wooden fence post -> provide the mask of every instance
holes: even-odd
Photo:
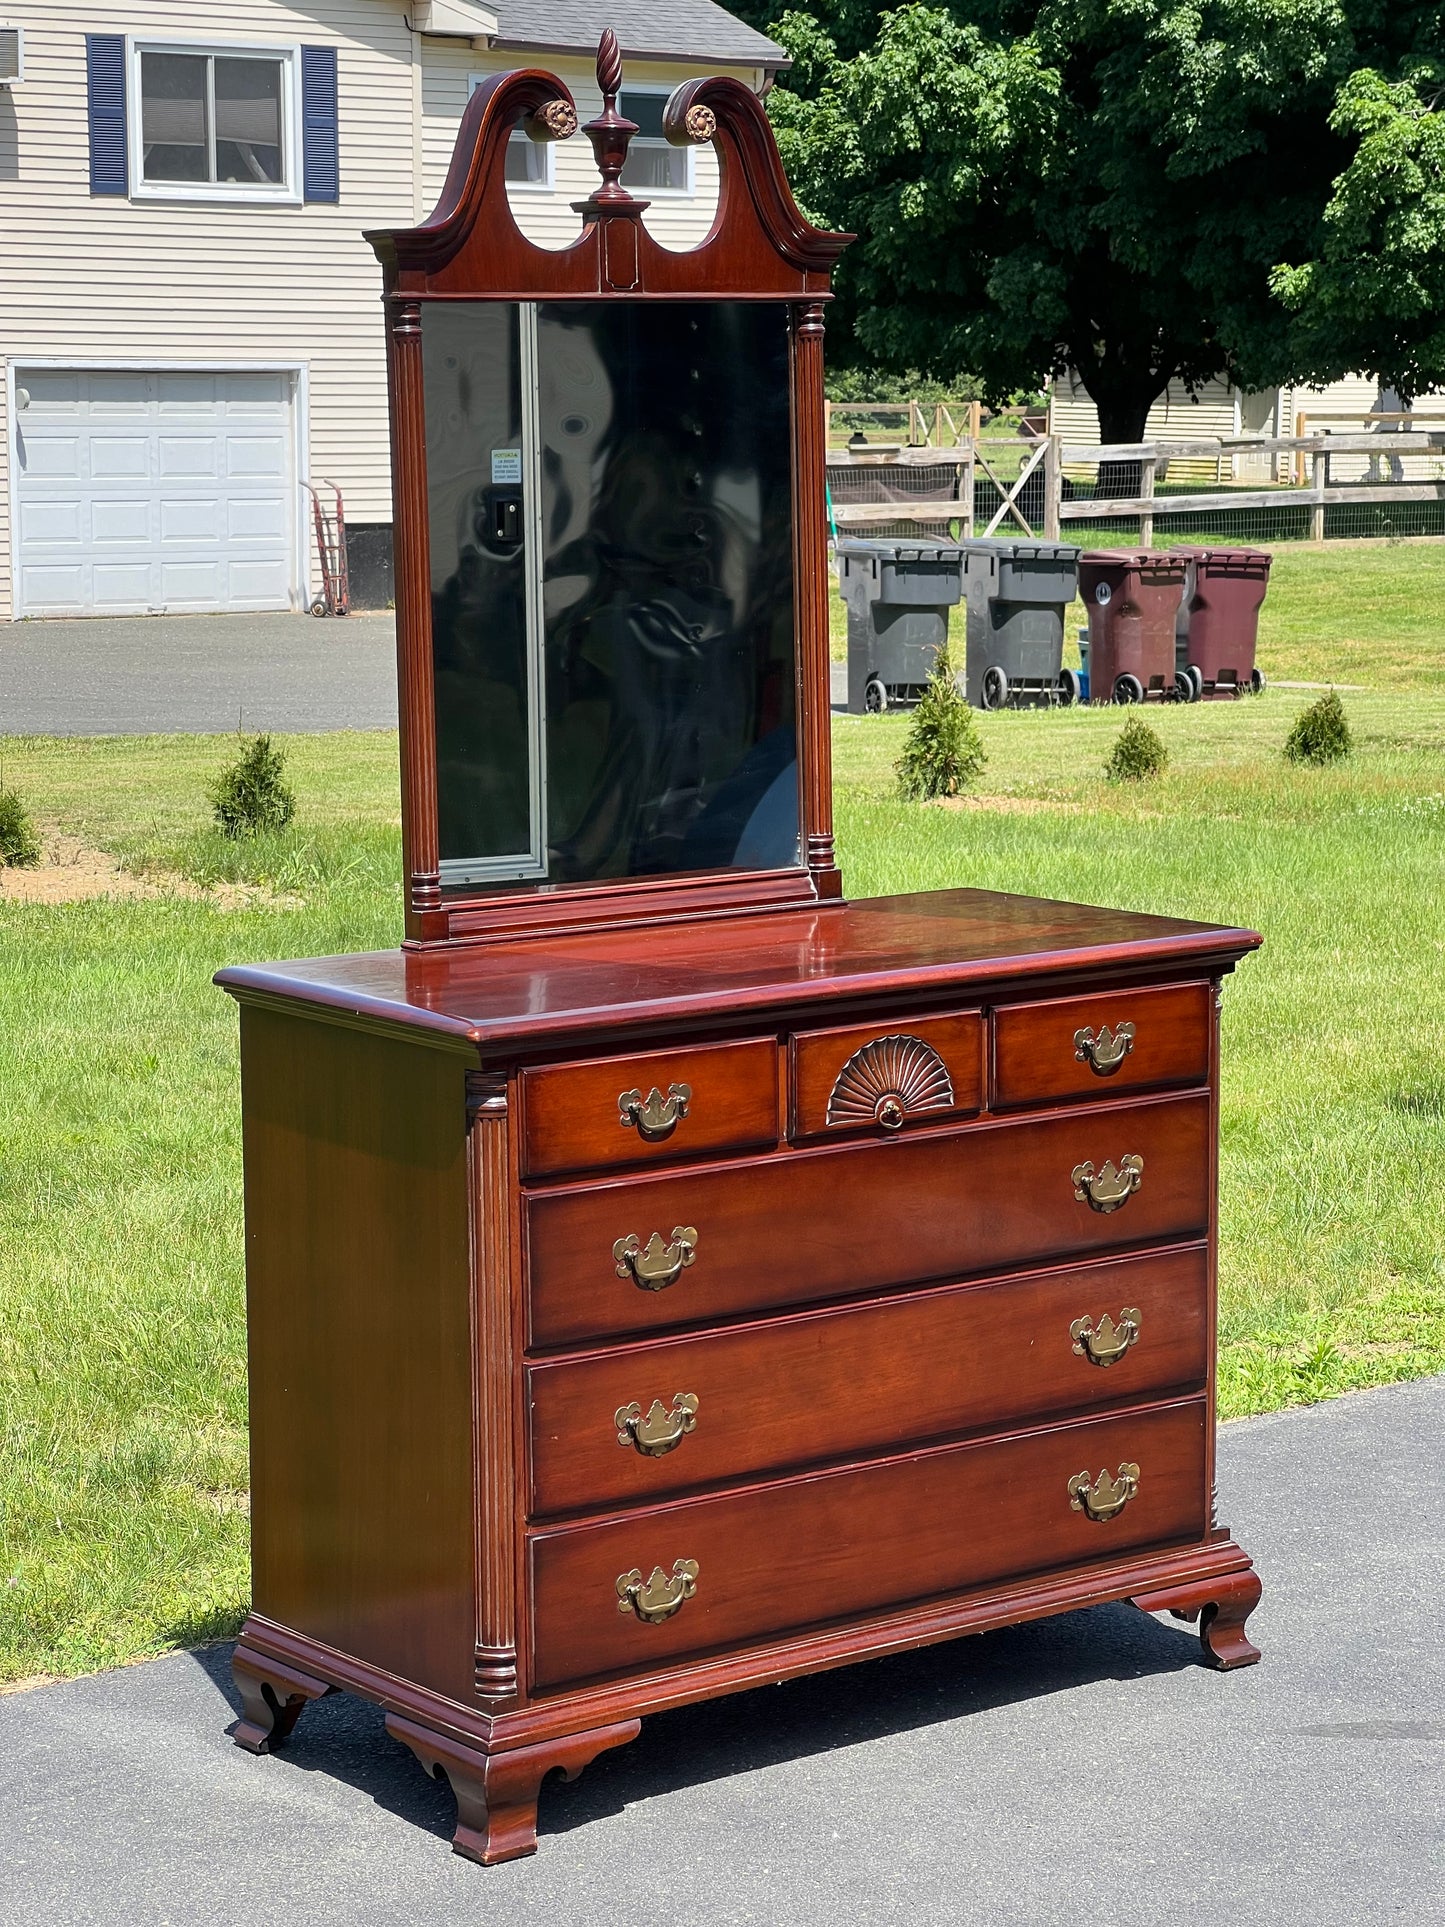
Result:
[[[1310,538],[1312,542],[1323,543],[1325,536],[1325,492],[1328,476],[1329,457],[1323,447],[1318,447],[1313,456],[1313,496],[1310,519]]]
[[[1140,466],[1140,500],[1150,504],[1155,494],[1157,471],[1154,459],[1145,459]],[[1149,548],[1153,546],[1154,534],[1154,515],[1151,507],[1146,507],[1140,513],[1140,548]]]
[[[1060,508],[1062,489],[1061,437],[1051,433],[1048,437],[1044,461],[1044,492],[1043,539],[1056,542],[1060,539]]]

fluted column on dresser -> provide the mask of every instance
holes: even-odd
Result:
[[[476,1692],[486,1702],[515,1698],[518,1688],[515,1511],[516,1440],[515,1436],[513,1346],[513,1284],[508,1212],[509,1171],[508,1104],[504,1080],[474,1073],[468,1077],[469,1172],[471,1181],[475,1463],[477,1470],[476,1513]]]
[[[804,723],[802,742],[805,861],[821,897],[841,897],[843,884],[835,859],[832,804],[830,671],[826,508],[823,481],[827,456],[823,375],[823,305],[816,302],[792,308],[794,566],[800,686],[811,694],[812,700],[801,706]]]
[[[441,906],[436,780],[434,677],[431,641],[431,591],[420,302],[393,295],[388,304],[388,371],[392,433],[393,535],[398,671],[403,697],[400,707],[400,751],[403,798],[403,862],[407,881],[406,916],[408,937],[422,935],[421,919]]]

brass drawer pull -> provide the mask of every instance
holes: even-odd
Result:
[[[639,1402],[635,1401],[617,1409],[614,1417],[619,1445],[633,1447],[641,1456],[659,1458],[672,1451],[695,1426],[699,1404],[697,1395],[689,1393],[675,1394],[671,1411],[666,1410],[659,1399],[655,1399],[645,1417]]]
[[[1071,1477],[1068,1482],[1071,1509],[1083,1511],[1089,1519],[1098,1522],[1106,1522],[1116,1517],[1138,1493],[1140,1480],[1140,1470],[1137,1463],[1127,1462],[1120,1465],[1116,1476],[1112,1476],[1103,1468],[1096,1479],[1092,1479],[1087,1469]]]
[[[1088,1316],[1074,1320],[1070,1327],[1073,1351],[1098,1366],[1105,1367],[1119,1361],[1140,1336],[1141,1314],[1137,1308],[1125,1308],[1118,1323],[1106,1311],[1096,1327]]]
[[[671,1576],[664,1574],[660,1566],[655,1566],[645,1584],[640,1570],[635,1568],[617,1577],[618,1611],[625,1616],[630,1613],[646,1624],[660,1624],[673,1616],[696,1591],[699,1566],[695,1560],[681,1559],[675,1562]]]
[[[1100,1026],[1097,1032],[1091,1027],[1081,1028],[1074,1033],[1075,1056],[1079,1061],[1086,1062],[1098,1076],[1108,1076],[1116,1072],[1132,1049],[1137,1032],[1135,1023],[1126,1021],[1119,1024],[1112,1032],[1107,1024]]]
[[[695,1227],[675,1226],[668,1244],[658,1232],[652,1233],[645,1247],[634,1233],[615,1241],[613,1252],[617,1276],[624,1279],[630,1277],[639,1289],[658,1292],[674,1284],[685,1269],[695,1261],[698,1233]]]
[[[1071,1174],[1076,1200],[1088,1203],[1091,1209],[1106,1214],[1119,1210],[1140,1187],[1144,1165],[1142,1155],[1128,1154],[1121,1159],[1117,1168],[1112,1160],[1106,1160],[1101,1170],[1096,1171],[1091,1160],[1075,1166]]]
[[[692,1092],[687,1084],[670,1084],[667,1098],[654,1086],[644,1101],[640,1088],[620,1093],[618,1098],[619,1122],[624,1128],[635,1127],[640,1137],[646,1142],[656,1142],[667,1138],[688,1113]]]

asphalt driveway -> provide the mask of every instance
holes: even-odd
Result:
[[[387,613],[320,619],[304,615],[179,616],[0,623],[0,733],[75,736],[166,733],[223,733],[237,730],[320,731],[395,727],[397,716],[394,617]]]
[[[388,612],[321,620],[304,615],[177,616],[0,623],[0,736],[33,734],[71,736],[250,731],[303,732],[396,727],[397,717],[394,615]],[[846,705],[846,665],[833,664],[831,697],[835,708]]]
[[[225,1650],[182,1656],[0,1700],[0,1919],[8,1927],[223,1923],[523,1927],[663,1927],[663,1923],[989,1923],[991,1927],[1121,1927],[1397,1923],[1426,1927],[1445,1919],[1445,1650],[1438,1623],[1445,1582],[1445,1377],[1225,1428],[1221,1444],[1221,1512],[1258,1561],[1266,1596],[1250,1625],[1265,1662],[1224,1676],[1203,1668],[1192,1631],[1119,1605],[1000,1632],[648,1720],[637,1743],[601,1757],[577,1782],[544,1790],[538,1857],[485,1871],[448,1853],[453,1803],[385,1733],[375,1710],[337,1696],[308,1709],[284,1753],[259,1759],[233,1749]]]

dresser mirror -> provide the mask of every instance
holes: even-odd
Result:
[[[561,302],[457,301],[429,304],[422,317],[440,881],[444,893],[722,870],[777,870],[801,864],[792,545],[788,311],[782,302],[706,301],[647,303],[615,300]]]

